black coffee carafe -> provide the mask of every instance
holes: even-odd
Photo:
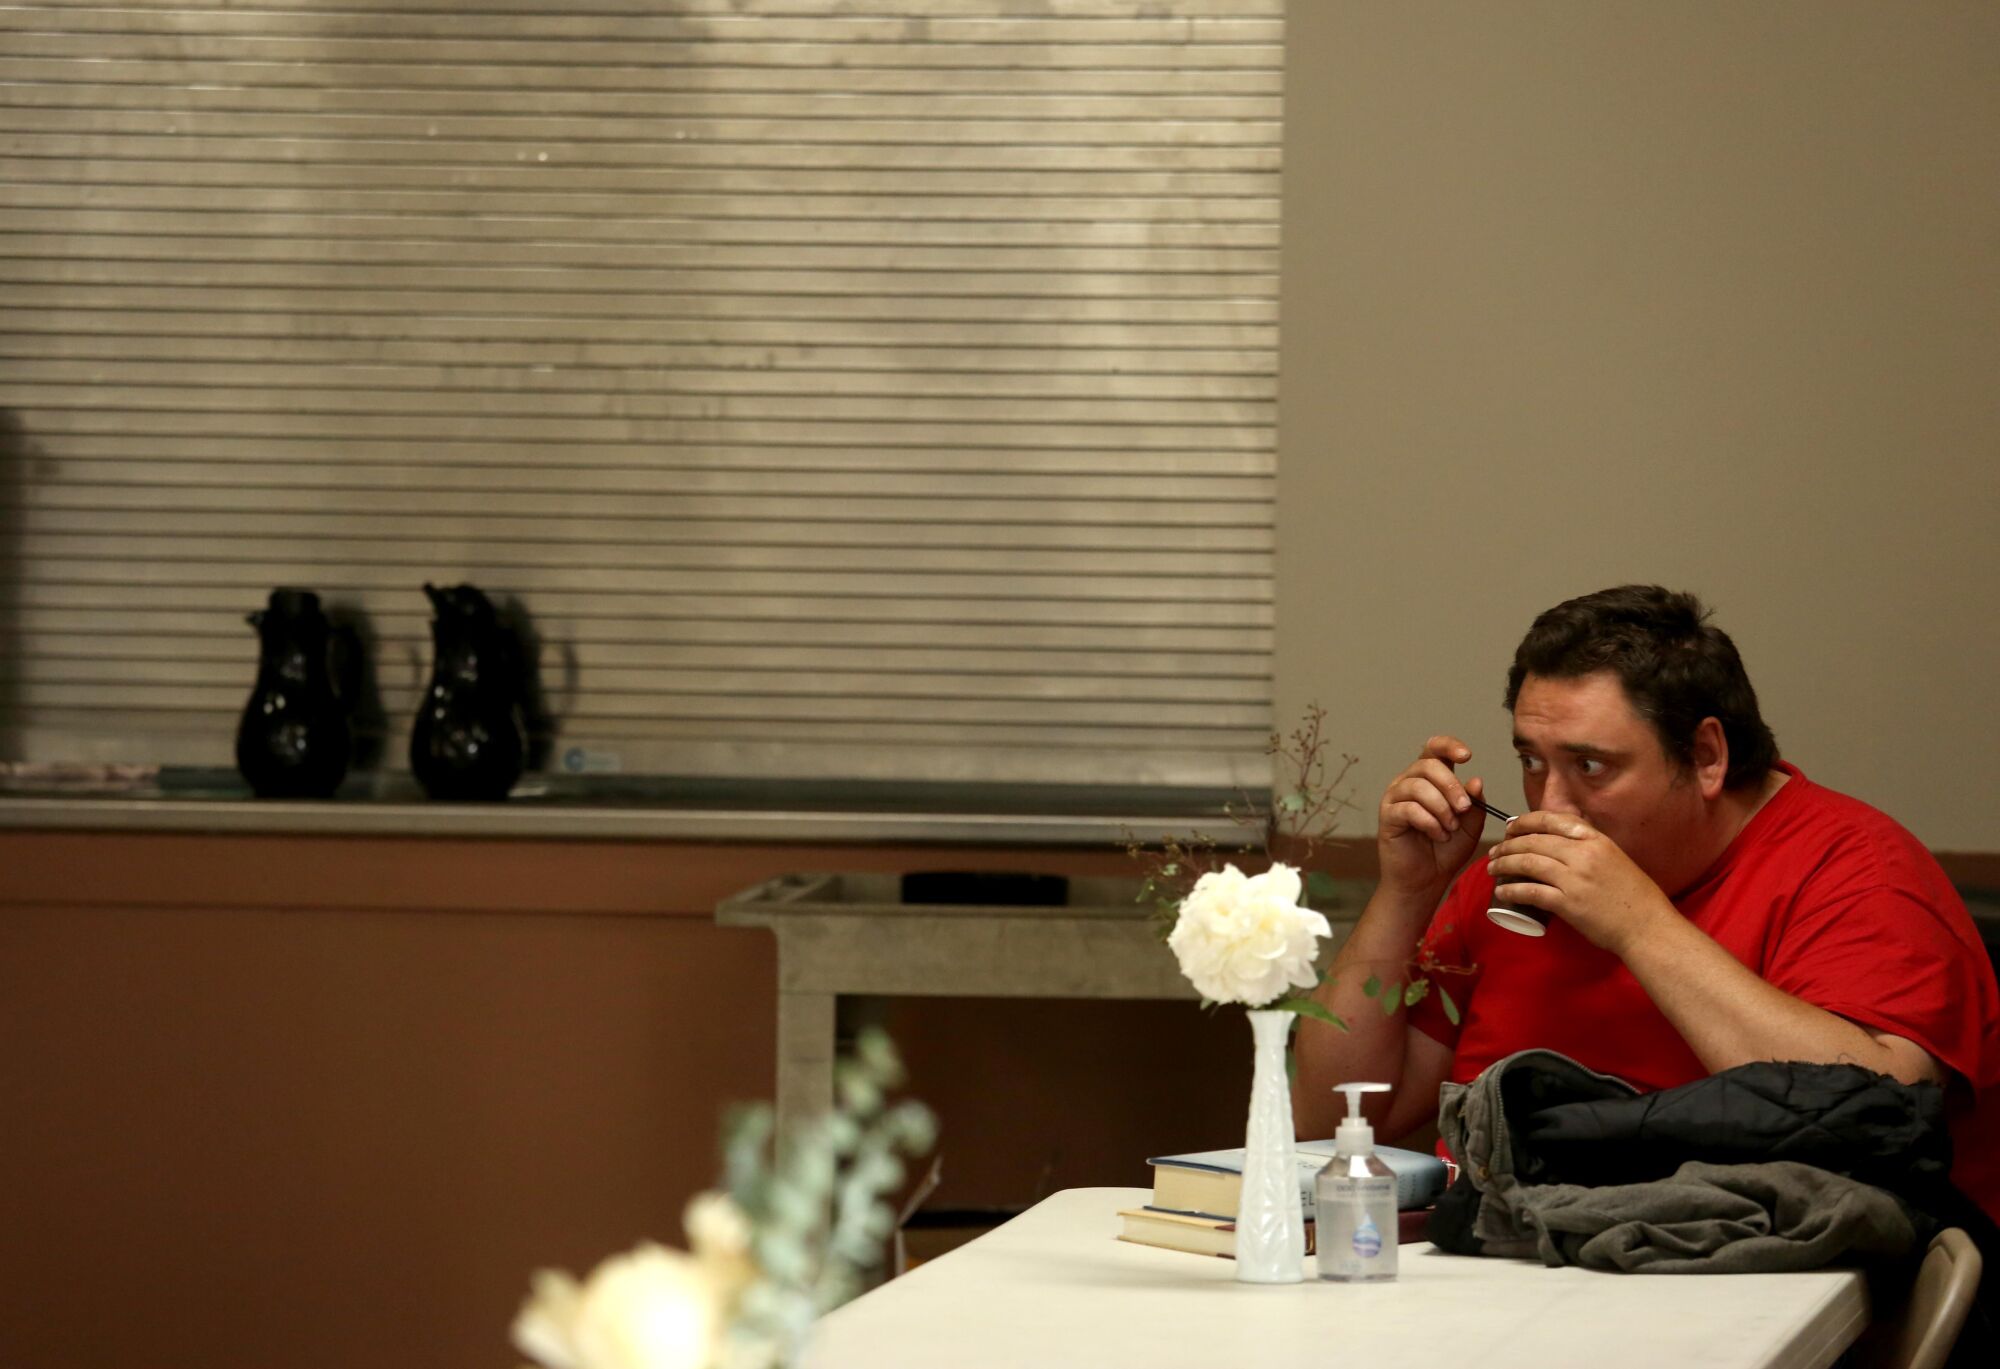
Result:
[[[334,689],[330,656],[330,628],[316,595],[308,591],[278,587],[270,593],[267,607],[246,616],[261,638],[257,681],[243,713],[236,740],[237,767],[257,796],[269,798],[325,798],[337,790],[348,768],[351,738],[345,707]]]
[[[490,801],[504,799],[524,769],[526,746],[524,718],[525,679],[513,632],[501,621],[492,603],[477,587],[467,584],[441,589],[427,583],[423,588],[433,607],[434,670],[416,715],[409,754],[413,773],[431,799],[453,801]]]

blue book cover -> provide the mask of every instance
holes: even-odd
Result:
[[[1152,1157],[1146,1162],[1155,1168],[1155,1206],[1233,1218],[1245,1151],[1238,1148]],[[1373,1150],[1395,1174],[1399,1209],[1429,1208],[1443,1192],[1449,1181],[1448,1165],[1436,1155],[1378,1144]],[[1329,1139],[1295,1142],[1299,1181],[1307,1218],[1315,1214],[1314,1179],[1336,1151],[1335,1141]],[[1216,1176],[1220,1181],[1177,1184],[1169,1171],[1177,1170]],[[1200,1206],[1188,1200],[1207,1197],[1209,1206]],[[1230,1208],[1227,1212],[1212,1211],[1217,1205]]]

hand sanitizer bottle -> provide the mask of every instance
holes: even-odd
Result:
[[[1389,1091],[1389,1084],[1357,1083],[1334,1086],[1347,1097],[1348,1114],[1336,1131],[1336,1151],[1315,1180],[1317,1264],[1319,1279],[1343,1282],[1377,1282],[1396,1278],[1399,1230],[1394,1172],[1375,1154],[1372,1128],[1362,1115],[1360,1094]]]

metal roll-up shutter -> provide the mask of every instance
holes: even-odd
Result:
[[[0,759],[226,766],[256,657],[244,616],[277,584],[309,588],[367,627],[392,767],[429,665],[424,581],[476,583],[529,618],[558,743],[629,772],[1184,784],[1263,783],[1269,716],[1282,1],[685,0],[676,4],[259,0],[259,4],[126,2],[0,8]]]

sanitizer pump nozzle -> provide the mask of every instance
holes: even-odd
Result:
[[[1318,1277],[1338,1282],[1380,1282],[1396,1276],[1399,1225],[1394,1174],[1375,1152],[1373,1129],[1361,1113],[1362,1094],[1389,1091],[1390,1086],[1382,1083],[1352,1083],[1335,1086],[1347,1099],[1348,1115],[1335,1132],[1335,1154],[1315,1179]]]
[[[1336,1131],[1336,1152],[1343,1155],[1372,1155],[1374,1150],[1374,1139],[1372,1127],[1363,1115],[1361,1095],[1368,1093],[1388,1092],[1391,1086],[1383,1083],[1348,1083],[1333,1087],[1346,1098],[1347,1113]]]

